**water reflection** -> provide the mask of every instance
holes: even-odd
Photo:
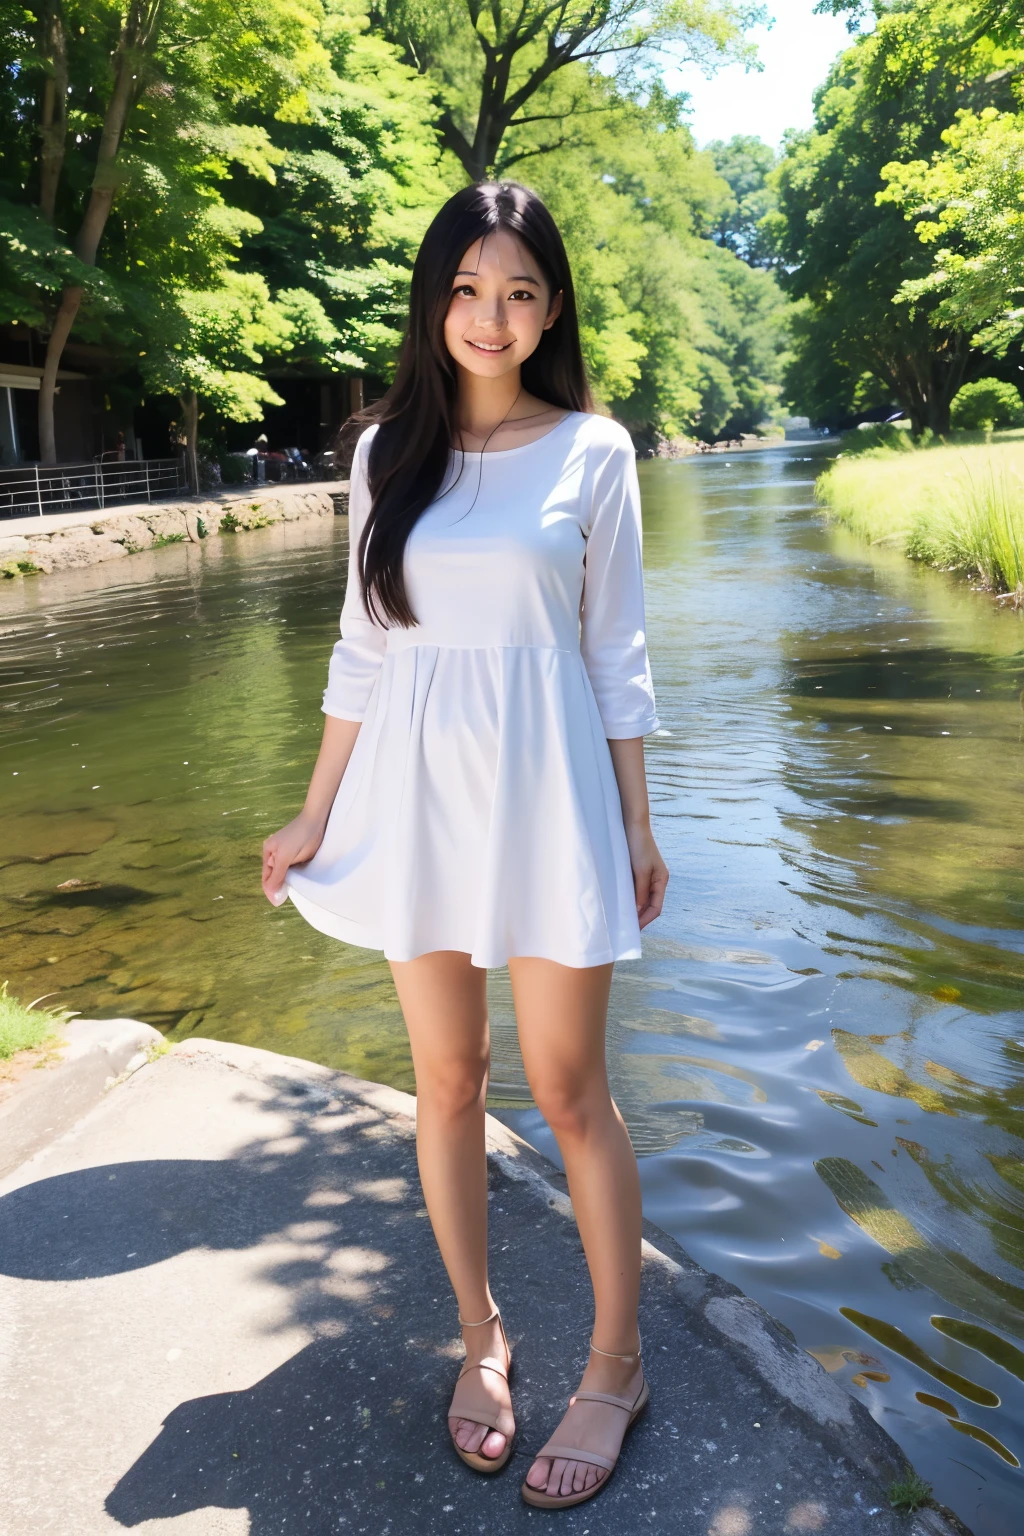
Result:
[[[667,916],[614,981],[609,1056],[614,1087],[640,1154],[647,1212],[704,1263],[760,1298],[875,1414],[978,1536],[1016,1531],[1024,1453],[1024,1026],[1024,823],[1021,819],[1023,619],[893,554],[823,528],[812,506],[813,453],[788,451],[642,467],[653,650],[664,731],[648,745],[653,795],[673,879]],[[72,1008],[148,1018],[178,1039],[192,1031],[270,1046],[410,1088],[408,1055],[387,972],[377,957],[336,945],[263,902],[256,886],[256,843],[299,804],[319,729],[319,694],[339,606],[345,530],[291,525],[200,549],[177,547],[127,562],[120,591],[101,591],[88,571],[4,591],[0,639],[0,969],[23,996],[55,993]],[[530,1101],[517,1049],[507,975],[490,976],[494,1045],[493,1104],[548,1152],[552,1141]]]

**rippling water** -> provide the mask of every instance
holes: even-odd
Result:
[[[648,744],[659,835],[673,874],[666,917],[647,935],[644,960],[620,967],[614,984],[610,1058],[614,1085],[639,1153],[647,1212],[698,1259],[765,1303],[873,1412],[978,1536],[1018,1532],[1024,1456],[1024,805],[1024,621],[948,579],[824,528],[812,505],[813,451],[798,449],[642,466],[652,650],[664,733]],[[257,843],[299,805],[320,731],[319,698],[339,608],[346,533],[341,519],[139,555],[118,568],[119,588],[88,572],[3,589],[0,609],[0,973],[26,999],[48,992],[85,1013],[145,1018],[176,1038],[197,1032],[298,1054],[409,1088],[412,1072],[387,971],[377,956],[333,944],[258,894]],[[515,1045],[507,977],[493,974],[494,1104],[504,1118],[550,1154],[551,1138],[530,1103]]]

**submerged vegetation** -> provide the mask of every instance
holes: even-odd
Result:
[[[916,560],[976,577],[987,589],[1024,599],[1024,440],[915,448],[906,433],[896,436],[899,446],[882,443],[859,453],[841,456],[818,480],[817,493],[831,517],[872,542],[890,544]]]
[[[40,1008],[34,1003],[26,1005],[8,995],[8,984],[5,980],[0,987],[0,1062],[8,1060],[19,1051],[36,1048],[47,1044],[72,1015],[67,1010],[56,1008]]]

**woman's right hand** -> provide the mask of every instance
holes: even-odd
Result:
[[[307,862],[318,850],[323,839],[326,823],[315,821],[303,812],[284,827],[270,836],[263,842],[262,887],[267,898],[275,907],[280,905],[287,899],[283,884],[290,866]]]

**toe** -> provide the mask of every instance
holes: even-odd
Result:
[[[506,1444],[506,1437],[500,1433],[492,1430],[486,1436],[480,1446],[480,1453],[490,1459],[496,1459],[504,1452]]]
[[[545,1458],[539,1458],[534,1461],[527,1474],[526,1481],[529,1486],[540,1491],[546,1490],[551,1467],[550,1461]]]
[[[454,1418],[449,1420],[450,1431],[459,1448],[472,1454],[477,1452],[486,1435],[486,1428],[468,1420]]]

